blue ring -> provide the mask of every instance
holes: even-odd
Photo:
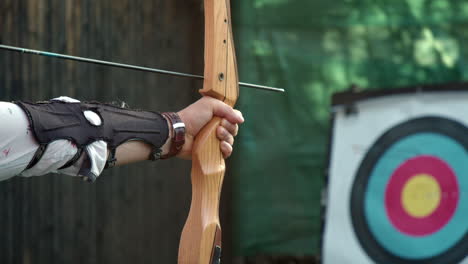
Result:
[[[400,257],[410,259],[420,259],[434,257],[448,250],[461,240],[468,231],[468,222],[465,217],[468,213],[468,179],[468,153],[460,143],[445,135],[425,132],[413,134],[401,139],[387,149],[377,162],[370,175],[364,198],[364,211],[370,231],[379,243],[388,251]],[[431,235],[420,237],[413,237],[402,233],[393,226],[386,213],[385,204],[385,189],[393,172],[404,162],[409,159],[420,155],[432,155],[444,160],[454,171],[459,184],[460,192],[458,206],[452,218],[443,228]]]

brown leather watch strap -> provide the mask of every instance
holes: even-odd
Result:
[[[166,159],[174,156],[178,154],[182,148],[185,142],[185,125],[182,121],[178,114],[174,112],[165,112],[161,114],[169,121],[171,128],[171,134],[170,132],[171,140],[171,144],[169,152],[161,157],[161,159]]]

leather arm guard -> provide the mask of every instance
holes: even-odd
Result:
[[[140,140],[152,146],[153,150],[149,158],[151,160],[155,160],[160,158],[162,145],[166,142],[168,135],[168,127],[167,122],[159,113],[122,108],[111,105],[96,102],[72,103],[52,100],[52,101],[36,103],[20,102],[14,102],[18,105],[25,111],[29,119],[31,127],[35,137],[40,145],[39,149],[32,161],[28,165],[27,169],[33,167],[40,159],[46,147],[50,142],[61,139],[69,140],[76,144],[78,151],[77,155],[60,169],[68,167],[74,164],[79,158],[86,146],[96,141],[101,140],[107,142],[110,155],[106,167],[114,166],[115,160],[115,150],[121,144],[131,140]],[[92,124],[86,117],[84,112],[91,111],[99,116],[101,120],[100,124]]]

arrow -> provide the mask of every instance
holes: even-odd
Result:
[[[28,49],[0,44],[0,49],[18,52],[27,54],[31,54],[62,59],[67,60],[76,61],[94,64],[127,69],[139,71],[156,73],[160,74],[177,76],[195,79],[199,79],[203,80],[205,78],[203,76],[172,71],[163,70],[154,68],[145,67],[127,64],[119,63],[112,62],[81,57],[73,56],[62,54],[43,51]],[[268,86],[239,82],[239,85],[245,87],[270,91],[283,93],[285,90],[281,88],[272,87]],[[219,78],[224,78],[220,74]]]

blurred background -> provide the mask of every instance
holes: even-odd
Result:
[[[320,256],[322,211],[321,201],[327,164],[327,144],[329,135],[330,99],[333,93],[347,89],[353,84],[368,90],[410,85],[468,80],[468,49],[464,48],[468,40],[468,1],[426,0],[341,0],[232,0],[232,11],[240,77],[242,81],[286,88],[286,95],[242,88],[238,105],[247,120],[236,140],[234,157],[230,158],[222,196],[223,263],[317,263]],[[15,178],[0,184],[0,263],[176,263],[179,238],[190,204],[190,161],[170,160],[128,166],[106,171],[93,185],[60,174],[27,179]],[[198,74],[203,73],[203,4],[201,0],[1,0],[0,5],[0,43],[42,50]],[[0,51],[0,101],[22,100],[35,101],[66,95],[82,100],[124,101],[132,107],[161,111],[176,111],[196,100],[202,83],[197,81],[64,61]]]

